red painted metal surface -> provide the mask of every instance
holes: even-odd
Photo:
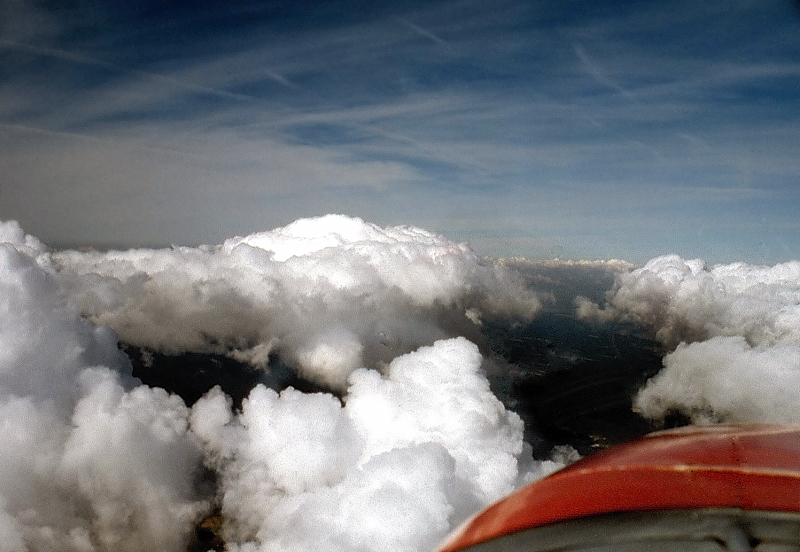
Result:
[[[711,425],[689,427],[654,433],[637,440],[589,456],[554,474],[519,490],[475,516],[452,535],[438,552],[452,552],[514,532],[566,520],[608,513],[675,509],[734,508],[753,510],[800,512],[800,426],[766,425]]]

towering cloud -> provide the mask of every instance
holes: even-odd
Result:
[[[328,215],[208,247],[118,252],[52,252],[13,223],[0,223],[0,495],[0,550],[104,551],[185,550],[195,524],[211,511],[221,511],[222,534],[230,550],[428,550],[466,516],[525,482],[569,460],[534,462],[523,440],[522,422],[491,393],[480,348],[466,337],[479,337],[483,317],[529,318],[538,312],[539,298],[506,268],[477,258],[468,247],[413,227],[381,228],[356,219]],[[227,354],[269,370],[275,356],[337,395],[255,386],[238,411],[229,397],[216,387],[189,408],[179,396],[143,384],[131,375],[131,362],[117,347],[118,336],[128,343],[165,352],[211,352]]]
[[[300,220],[286,227],[227,241],[220,246],[100,253],[63,252],[53,255],[54,262],[72,287],[71,299],[92,321],[112,327],[125,342],[167,352],[188,351],[225,353],[266,367],[270,354],[278,354],[310,379],[334,389],[344,390],[348,374],[361,366],[378,367],[403,354],[441,338],[476,335],[481,316],[534,316],[540,308],[539,299],[506,269],[478,258],[467,246],[414,227],[381,228],[358,219],[332,215],[319,218]]]
[[[181,401],[162,390],[134,387],[128,360],[119,352],[113,332],[82,319],[62,302],[58,281],[48,264],[47,250],[36,240],[23,234],[16,224],[6,223],[0,227],[0,431],[0,550],[181,550],[196,518],[209,504],[195,491],[193,471],[201,466],[202,451],[187,429],[188,409]]]
[[[303,394],[290,388],[280,393],[258,386],[244,403],[242,415],[232,418],[226,398],[216,389],[198,402],[193,409],[193,428],[204,440],[212,464],[222,475],[222,511],[227,521],[226,538],[245,549],[298,551],[305,550],[361,551],[393,549],[403,551],[430,550],[452,526],[477,509],[511,491],[519,479],[522,448],[522,423],[518,416],[508,412],[493,394],[480,370],[481,357],[475,345],[462,338],[441,341],[393,360],[384,376],[365,368],[353,372],[343,406],[329,394]]]
[[[697,421],[722,420],[735,421],[800,422],[800,388],[797,384],[800,374],[800,262],[795,261],[770,267],[756,266],[740,263],[710,267],[700,260],[685,260],[673,255],[653,259],[639,269],[620,274],[604,308],[582,298],[577,301],[579,317],[604,319],[629,319],[651,328],[655,336],[670,352],[664,359],[664,370],[651,380],[637,397],[636,404],[645,416],[659,418],[673,411],[680,411]]]

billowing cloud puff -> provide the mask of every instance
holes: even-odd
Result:
[[[681,342],[701,341],[716,336],[744,336],[750,344],[800,343],[800,262],[794,261],[770,267],[757,266],[739,263],[709,267],[701,260],[685,260],[673,255],[653,259],[639,269],[619,274],[606,306],[602,309],[584,300],[578,302],[580,317],[627,318],[654,330],[656,338],[671,350]]]
[[[734,422],[800,423],[800,346],[785,344],[751,347],[742,336],[734,337],[715,337],[707,341],[681,345],[664,359],[665,368],[648,382],[636,397],[635,406],[643,415],[652,418],[662,418],[669,413],[680,411],[697,423],[721,421]]]
[[[14,223],[0,226],[0,442],[0,550],[107,551],[181,550],[185,547],[195,519],[207,506],[195,489],[194,470],[201,466],[201,449],[187,431],[188,410],[182,401],[161,390],[133,386],[128,359],[117,349],[116,335],[83,319],[63,303],[58,281],[47,267],[47,250],[35,239],[24,235]]]
[[[648,417],[661,418],[670,412],[679,411],[697,421],[719,420],[723,421],[800,422],[800,387],[798,377],[800,353],[800,262],[794,261],[769,267],[739,263],[709,267],[702,260],[688,260],[673,255],[655,258],[639,269],[619,274],[603,308],[585,299],[576,300],[579,316],[603,320],[628,319],[647,327],[670,353],[664,358],[664,369],[644,387],[636,399],[636,406]]]
[[[193,406],[192,423],[195,432],[204,439],[211,463],[221,474],[222,511],[226,520],[225,535],[231,548],[239,550],[335,550],[348,551],[390,550],[410,551],[431,549],[454,525],[479,508],[513,490],[520,477],[520,457],[523,451],[521,418],[507,411],[491,391],[481,368],[482,358],[476,346],[463,338],[444,340],[394,359],[384,375],[364,368],[353,372],[343,406],[329,394],[303,394],[290,388],[279,393],[259,386],[253,390],[238,417],[231,416],[228,401],[217,388]]]
[[[10,221],[6,222],[0,221],[0,243],[5,244],[12,247],[20,253],[30,258],[35,259],[42,264],[47,264],[46,259],[46,255],[48,251],[47,247],[36,238],[25,233],[16,221]]]
[[[219,246],[99,253],[69,251],[53,254],[54,263],[71,288],[70,296],[78,308],[95,322],[112,327],[124,342],[167,352],[188,351],[225,353],[263,366],[273,352],[281,355],[307,377],[332,388],[345,389],[348,374],[361,366],[379,367],[399,355],[442,338],[476,334],[480,316],[533,316],[540,310],[539,300],[513,273],[499,265],[480,259],[466,246],[421,229],[409,227],[382,228],[359,219],[331,215],[313,219],[303,219],[279,229],[225,241]]]
[[[429,551],[458,522],[519,485],[575,459],[567,449],[551,461],[535,462],[523,440],[522,421],[492,394],[478,347],[460,334],[480,334],[480,316],[532,317],[539,302],[506,268],[479,260],[468,248],[422,230],[401,227],[384,229],[353,219],[335,216],[303,221],[275,231],[227,241],[220,246],[102,253],[52,252],[13,223],[0,223],[0,484],[0,550],[93,551],[185,550],[199,519],[219,507],[223,533],[228,550]],[[256,386],[236,411],[232,399],[215,387],[189,409],[181,398],[132,378],[130,360],[117,348],[117,335],[106,322],[130,342],[167,351],[221,351],[268,367],[271,353],[278,350],[313,379],[337,388],[339,395]]]

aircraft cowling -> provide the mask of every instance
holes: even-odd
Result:
[[[652,433],[639,439],[593,454],[539,481],[526,486],[474,516],[453,533],[436,552],[516,552],[632,550],[647,548],[648,552],[672,550],[800,550],[800,426],[780,425],[708,425],[692,426]]]

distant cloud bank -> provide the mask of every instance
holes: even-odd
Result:
[[[0,442],[0,541],[10,549],[139,551],[184,549],[199,518],[218,508],[224,521],[222,531],[230,550],[428,550],[465,517],[527,481],[564,463],[533,461],[523,439],[523,423],[491,393],[478,347],[462,335],[478,335],[483,316],[533,318],[542,307],[537,296],[506,268],[479,259],[469,248],[417,227],[380,227],[357,219],[330,215],[207,247],[113,252],[53,252],[12,222],[0,224],[0,408],[4,422]],[[254,388],[237,412],[219,387],[211,390],[191,408],[162,389],[147,387],[131,377],[131,362],[117,349],[117,335],[127,342],[167,352],[223,352],[270,370],[270,356],[278,354],[303,376],[338,394]],[[204,470],[216,473],[216,488],[203,476]]]
[[[649,328],[669,353],[664,358],[665,369],[649,382],[639,394],[635,403],[645,416],[656,418],[679,411],[697,421],[778,422],[800,422],[800,278],[800,262],[794,261],[769,267],[738,263],[709,267],[701,259],[687,260],[671,255],[653,259],[639,269],[618,274],[615,285],[604,307],[583,298],[576,299],[578,316],[603,321],[627,319]]]
[[[655,336],[665,350],[664,369],[643,386],[633,402],[642,415],[658,420],[676,411],[695,421],[800,422],[800,262],[764,267],[740,263],[708,267],[704,262],[665,255],[637,268],[623,261],[579,262],[480,259],[469,247],[415,226],[382,227],[357,218],[328,215],[206,246],[118,251],[54,251],[12,222],[0,223],[0,471],[0,543],[8,550],[110,551],[185,550],[201,518],[216,512],[228,550],[426,551],[472,513],[518,487],[576,459],[578,453],[562,442],[548,459],[534,460],[522,418],[495,395],[488,376],[501,386],[512,380],[502,370],[522,370],[491,348],[487,328],[523,329],[550,308],[552,317],[567,317],[573,305],[595,342],[608,325],[627,321]],[[189,406],[180,397],[132,378],[132,361],[118,349],[118,339],[151,352],[229,355],[268,373],[279,364],[312,384],[313,392],[257,384],[239,404],[215,386]],[[564,372],[582,362],[581,351],[562,351],[532,335],[514,334],[507,345],[546,348],[550,358],[570,357],[552,369]],[[573,296],[586,278],[613,284],[604,300]]]

